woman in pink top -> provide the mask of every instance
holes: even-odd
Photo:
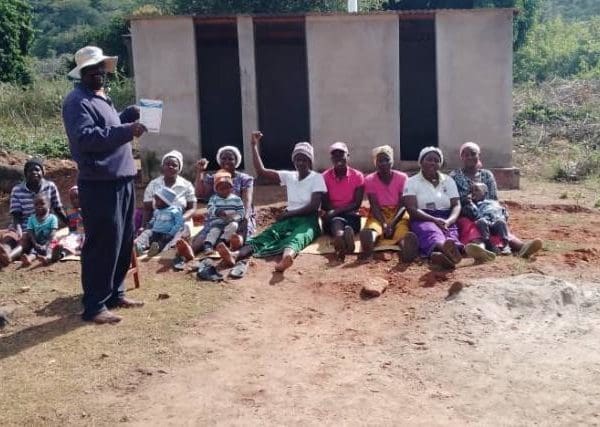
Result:
[[[361,244],[364,258],[369,258],[372,254],[376,241],[381,238],[392,244],[401,245],[403,261],[411,262],[417,255],[418,247],[415,236],[409,233],[409,238],[405,239],[409,230],[409,219],[403,204],[402,198],[406,182],[408,178],[405,173],[392,169],[393,163],[393,150],[390,146],[384,145],[373,149],[373,155],[376,171],[368,175],[365,179],[365,189],[370,205],[370,212],[365,225],[360,234]]]
[[[353,253],[355,249],[354,233],[359,232],[361,225],[361,220],[358,212],[364,196],[364,177],[361,172],[348,166],[349,150],[344,142],[336,142],[330,146],[329,150],[333,167],[324,172],[323,176],[327,189],[327,193],[323,200],[323,209],[322,218],[324,232],[332,236],[337,259],[343,260],[347,253]]]

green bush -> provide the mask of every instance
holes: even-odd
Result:
[[[73,87],[73,82],[69,81],[64,77],[47,80],[38,80],[28,87],[0,83],[0,149],[8,151],[20,151],[28,154],[44,156],[50,158],[66,158],[70,156],[68,144],[61,120],[61,112],[63,99]],[[133,80],[117,75],[108,85],[110,95],[118,109],[122,108],[135,102]]]
[[[530,31],[526,44],[514,54],[514,77],[517,82],[530,81],[545,81],[556,77],[565,78],[600,78],[600,17],[594,17],[587,21],[577,22],[566,22],[559,18],[538,24]]]

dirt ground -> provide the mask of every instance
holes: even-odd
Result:
[[[364,264],[350,256],[343,265],[325,256],[302,255],[284,276],[272,273],[275,260],[253,260],[247,278],[215,285],[197,281],[191,274],[169,272],[167,264],[153,260],[142,264],[142,288],[129,294],[147,301],[143,309],[124,312],[125,320],[118,326],[96,327],[79,322],[79,264],[66,263],[25,271],[13,265],[0,273],[0,306],[12,306],[11,322],[0,333],[0,425],[112,425],[118,422],[135,425],[401,425],[447,425],[600,424],[600,273],[600,213],[593,206],[599,198],[597,187],[549,183],[524,179],[521,191],[501,192],[501,198],[508,202],[512,232],[526,239],[541,237],[545,248],[533,261],[504,256],[487,265],[474,265],[467,259],[453,272],[432,271],[425,264],[402,265],[395,254],[388,254]],[[281,188],[259,187],[256,193],[264,224],[282,198]],[[380,298],[367,299],[360,294],[363,283],[372,276],[389,280],[389,288]]]

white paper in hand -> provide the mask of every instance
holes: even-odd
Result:
[[[159,133],[161,124],[163,103],[161,100],[144,99],[140,99],[140,123],[144,125],[148,130],[148,132],[155,133]]]

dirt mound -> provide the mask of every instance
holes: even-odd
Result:
[[[462,291],[456,298],[456,305],[452,310],[458,322],[465,325],[476,324],[483,326],[486,334],[514,334],[534,339],[551,335],[569,335],[589,330],[593,323],[600,321],[600,292],[596,285],[576,284],[559,279],[546,276],[532,274],[504,279],[490,280]]]

